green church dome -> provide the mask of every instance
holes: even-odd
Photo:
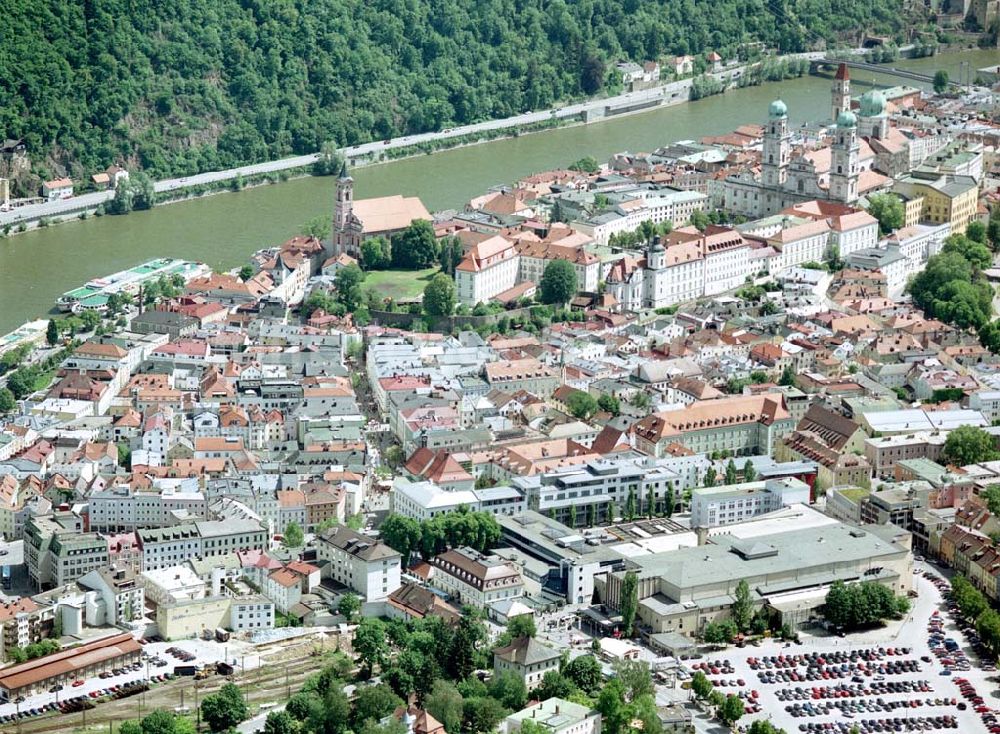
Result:
[[[787,116],[787,107],[783,101],[779,99],[772,102],[769,107],[769,116],[773,119],[785,117]]]

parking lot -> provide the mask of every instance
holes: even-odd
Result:
[[[941,593],[939,576],[931,571],[931,576],[917,575],[913,583],[919,594],[907,619],[884,628],[846,637],[803,637],[801,645],[770,640],[744,649],[729,649],[688,662],[691,670],[708,662],[707,676],[724,694],[737,693],[747,701],[748,716],[739,722],[743,727],[756,718],[765,718],[789,732],[849,732],[855,725],[862,734],[873,732],[937,731],[982,732],[997,731],[993,710],[1000,707],[996,671],[982,671],[966,637],[949,615]]]

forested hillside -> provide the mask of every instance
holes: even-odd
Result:
[[[425,131],[549,106],[555,101],[596,91],[607,85],[613,63],[718,49],[729,56],[754,39],[790,52],[841,33],[899,31],[901,0],[73,0],[7,0],[0,29],[0,138],[25,138],[37,172],[84,174],[118,161],[147,168],[154,175],[185,174],[317,149],[328,138],[346,145],[408,132]]]

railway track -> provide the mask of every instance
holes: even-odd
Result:
[[[217,692],[225,682],[234,682],[245,692],[246,700],[251,704],[285,700],[296,692],[308,677],[322,668],[322,657],[316,657],[314,645],[300,644],[294,656],[271,662],[265,661],[263,666],[241,674],[237,673],[229,677],[217,675],[198,681],[188,677],[179,677],[138,694],[117,700],[103,700],[89,710],[68,714],[58,712],[20,721],[20,728],[15,724],[5,728],[5,733],[40,734],[93,731],[106,731],[113,734],[116,725],[123,721],[140,718],[157,709],[174,710],[181,706],[189,707],[192,715],[196,715],[196,706],[206,695]]]

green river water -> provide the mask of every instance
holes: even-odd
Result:
[[[119,217],[108,216],[46,228],[0,240],[0,334],[48,312],[59,294],[92,279],[162,255],[190,259],[226,268],[240,264],[257,248],[278,244],[296,233],[303,223],[320,214],[332,215],[333,179],[305,177],[278,184],[207,197]],[[673,141],[730,131],[742,123],[763,121],[769,102],[779,96],[787,103],[792,123],[828,118],[830,103],[830,80],[808,77],[734,91],[695,102],[592,124],[570,127],[354,170],[357,198],[394,194],[419,195],[430,210],[458,207],[493,184],[507,183],[527,174],[566,165],[588,154],[602,161],[619,150],[648,151]],[[974,69],[999,62],[996,50],[942,55],[934,58],[894,62],[896,66],[930,74],[942,67],[957,79],[961,61],[968,61]],[[873,81],[885,86],[906,82],[859,72],[854,76],[856,94]]]

